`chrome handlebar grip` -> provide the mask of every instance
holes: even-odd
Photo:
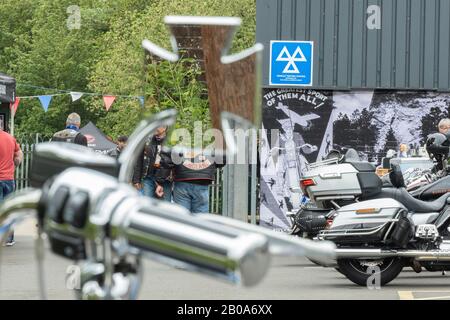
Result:
[[[71,168],[59,175],[48,190],[48,197],[53,200],[48,210],[48,216],[45,220],[45,230],[48,234],[53,247],[59,249],[58,253],[72,259],[99,261],[104,260],[106,275],[114,269],[106,257],[108,253],[114,257],[125,260],[128,255],[138,256],[142,254],[149,255],[154,259],[173,266],[182,265],[188,270],[202,272],[230,282],[251,286],[257,284],[267,272],[270,261],[266,236],[251,233],[228,226],[221,226],[204,220],[191,214],[184,208],[175,204],[142,197],[133,188],[126,184],[120,184],[115,178],[92,170],[77,168]],[[75,217],[70,211],[77,211],[76,200],[78,194],[86,194],[89,201],[89,205],[79,206],[86,211],[86,217]],[[61,190],[68,194],[63,213],[59,212],[62,206],[55,205],[64,197]],[[72,237],[81,240],[66,244],[59,241],[63,236]]]
[[[251,286],[259,283],[268,270],[270,259],[266,237],[225,226],[220,226],[201,219],[197,216],[192,215],[183,207],[170,203],[139,197],[125,200],[114,214],[111,226],[111,234],[118,252],[126,252],[123,248],[129,247],[142,252],[161,262],[176,266],[182,266],[191,271],[197,271],[223,279],[230,282]]]

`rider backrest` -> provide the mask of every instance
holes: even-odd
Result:
[[[406,188],[402,172],[400,166],[397,164],[391,164],[391,172],[389,173],[389,177],[393,186],[396,188]]]

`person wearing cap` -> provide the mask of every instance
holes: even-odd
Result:
[[[81,120],[80,116],[76,113],[71,113],[68,117],[66,123],[66,127],[65,129],[54,134],[51,141],[62,142],[74,143],[80,145],[86,146],[86,148],[88,144],[87,139],[83,134],[79,132],[80,128]]]

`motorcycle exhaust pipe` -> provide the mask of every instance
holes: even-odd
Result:
[[[450,261],[450,250],[432,250],[428,251],[416,250],[392,250],[370,249],[336,249],[336,253],[337,259],[366,259],[370,258],[374,259],[381,258],[397,257],[408,258],[412,258],[418,261]]]

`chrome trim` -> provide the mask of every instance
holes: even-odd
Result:
[[[314,162],[315,163],[306,164],[307,171],[308,170],[309,170],[321,167],[322,166],[334,164],[339,164],[339,159],[334,158],[332,159],[325,160]]]
[[[336,255],[338,259],[360,259],[375,258],[373,259],[392,257],[413,258],[418,261],[450,261],[450,250],[433,250],[429,251],[415,250],[392,250],[370,249],[359,248],[355,249],[344,248],[336,249]]]
[[[337,196],[317,196],[315,197],[316,201],[327,200],[340,200],[338,199],[347,200],[354,200],[355,198],[355,196],[341,196],[335,195]]]
[[[385,222],[385,223],[380,226],[371,228],[363,229],[354,229],[332,230],[322,230],[319,235],[319,239],[325,239],[328,237],[349,236],[362,236],[371,235],[375,234],[380,231],[390,223],[399,221],[397,220],[399,219],[392,219]]]

